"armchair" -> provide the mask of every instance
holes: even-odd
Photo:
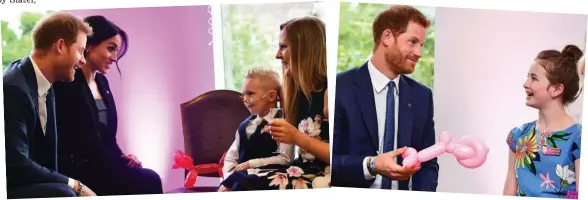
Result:
[[[180,104],[183,129],[185,153],[193,159],[195,165],[219,163],[220,167],[224,164],[222,159],[234,140],[235,134],[239,124],[249,115],[249,112],[243,103],[240,93],[228,90],[215,90],[203,94],[187,102]],[[217,190],[217,186],[197,186],[190,189],[182,188],[172,191],[172,193],[213,192]],[[199,174],[199,177],[217,177],[221,178],[221,174],[217,172],[206,174]],[[186,170],[185,175],[189,172]]]

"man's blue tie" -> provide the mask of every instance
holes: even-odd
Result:
[[[395,89],[395,82],[391,80],[388,84],[387,96],[386,109],[386,116],[385,129],[384,136],[383,153],[389,152],[394,150],[395,123],[395,99],[394,95]],[[391,189],[391,179],[382,176],[382,182],[381,189]]]

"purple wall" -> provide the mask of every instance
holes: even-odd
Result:
[[[182,7],[133,8],[115,9],[77,10],[70,12],[80,17],[92,15],[102,15],[114,22],[128,33],[130,40],[128,54],[119,61],[123,79],[121,83],[117,69],[112,69],[107,76],[113,92],[117,106],[119,119],[118,142],[125,153],[137,155],[142,162],[144,167],[153,169],[162,177],[164,192],[183,186],[184,170],[172,170],[172,155],[175,150],[184,150],[180,112],[180,104],[214,88],[213,49],[209,44],[212,40],[212,36],[207,32],[210,27],[208,21],[211,16],[208,11],[208,6],[188,6]]]

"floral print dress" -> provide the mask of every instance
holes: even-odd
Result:
[[[507,142],[511,151],[515,153],[515,173],[518,185],[516,196],[544,197],[553,198],[564,198],[569,191],[576,191],[576,173],[574,163],[575,160],[580,158],[581,133],[581,124],[575,124],[564,130],[540,132],[536,126],[536,120],[511,130],[507,138]]]
[[[325,188],[330,187],[330,166],[324,162],[317,159],[312,154],[301,148],[297,148],[298,158],[295,159],[292,165],[279,169],[251,169],[234,172],[231,176],[238,176],[239,183],[232,187],[232,191],[255,190],[273,190],[296,189]],[[303,133],[327,143],[329,143],[329,124],[323,112],[325,88],[320,92],[311,93],[312,103],[307,100],[302,93],[299,93],[299,117],[297,125],[298,130]]]

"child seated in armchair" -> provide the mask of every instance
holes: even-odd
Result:
[[[266,169],[283,168],[291,164],[294,158],[294,146],[289,144],[278,144],[266,130],[268,124],[273,118],[283,116],[283,113],[279,113],[275,110],[269,112],[273,108],[277,108],[281,92],[281,86],[278,74],[272,70],[261,68],[254,68],[247,73],[243,82],[242,88],[243,102],[250,112],[252,114],[240,124],[236,133],[235,139],[225,156],[223,170],[224,179],[220,185],[218,191],[229,191],[237,184],[239,184],[244,177],[240,176],[231,176],[233,172],[251,169]]]

